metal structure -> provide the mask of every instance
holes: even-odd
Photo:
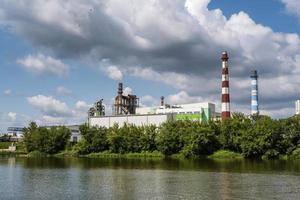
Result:
[[[118,94],[115,98],[114,107],[114,114],[117,115],[122,115],[135,114],[136,112],[136,108],[139,107],[139,98],[135,95],[127,94],[129,95],[125,96],[123,94],[123,86],[122,82],[119,82],[118,87]]]
[[[98,101],[97,101],[94,106],[89,109],[88,114],[89,117],[100,116],[105,116],[105,106],[103,104],[103,99],[102,99]]]
[[[258,115],[259,113],[258,95],[258,75],[256,70],[253,70],[251,73],[250,78],[251,76],[251,115]]]
[[[221,103],[222,101],[221,117],[222,121],[227,119],[230,118],[230,104],[229,85],[229,80],[228,59],[229,59],[228,55],[226,51],[225,50],[222,54],[221,61],[222,59],[222,94]]]

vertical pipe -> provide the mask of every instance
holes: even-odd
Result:
[[[250,75],[251,79],[251,115],[258,115],[259,113],[258,95],[258,75],[256,70],[255,70],[251,72],[251,77]]]
[[[222,59],[222,110],[221,117],[222,121],[226,120],[226,119],[230,118],[230,104],[229,87],[229,81],[228,64],[228,59],[229,59],[228,55],[226,51],[225,50],[222,54],[221,61]]]
[[[161,106],[164,106],[164,96],[161,96]]]

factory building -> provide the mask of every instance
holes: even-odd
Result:
[[[201,122],[210,120],[214,120],[220,118],[220,114],[215,112],[215,105],[207,102],[203,103],[197,103],[177,105],[170,105],[164,104],[164,97],[161,97],[161,102],[160,106],[144,107],[139,107],[139,100],[136,95],[123,96],[123,87],[122,83],[118,83],[118,94],[115,98],[113,115],[109,116],[105,116],[105,109],[102,103],[102,100],[96,102],[94,107],[90,108],[88,122],[90,126],[101,126],[109,128],[117,124],[122,127],[125,123],[129,124],[133,124],[137,126],[146,125],[154,125],[158,126],[167,121],[172,120],[192,120]]]
[[[295,103],[295,109],[296,115],[300,115],[300,100],[297,100]]]

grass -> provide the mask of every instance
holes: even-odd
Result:
[[[48,157],[51,155],[38,151],[33,151],[29,153],[25,156],[28,157]]]
[[[214,152],[212,155],[208,156],[209,158],[216,159],[243,159],[243,155],[239,153],[234,152],[226,150],[221,150]]]
[[[78,152],[70,150],[66,150],[61,152],[53,155],[56,157],[79,157],[79,156]]]

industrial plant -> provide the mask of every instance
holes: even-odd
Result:
[[[138,126],[145,125],[156,125],[158,126],[169,120],[192,120],[202,122],[212,120],[225,120],[230,118],[230,105],[229,84],[228,55],[226,51],[224,51],[221,56],[222,66],[222,89],[221,102],[222,108],[221,113],[217,112],[215,104],[211,102],[197,102],[189,104],[171,105],[166,103],[163,95],[160,100],[160,105],[148,107],[139,107],[139,98],[135,95],[130,94],[125,96],[123,93],[123,83],[119,81],[117,95],[114,99],[112,115],[105,115],[105,108],[103,104],[103,99],[99,100],[88,112],[88,122],[90,126],[101,126],[109,128],[115,125],[122,126],[126,123]]]

